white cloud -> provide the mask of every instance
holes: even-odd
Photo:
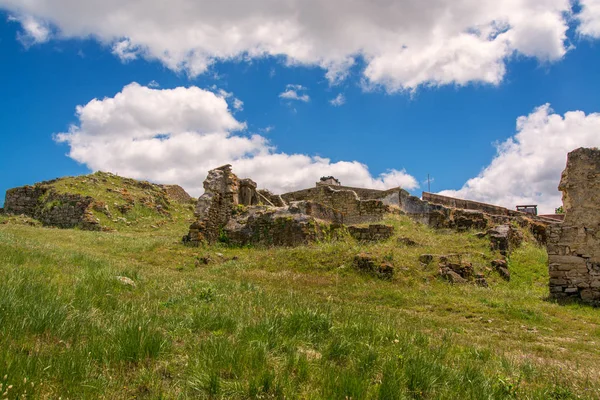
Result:
[[[240,99],[236,98],[234,98],[233,103],[233,108],[239,111],[242,111],[244,103]]]
[[[56,27],[61,38],[94,38],[112,47],[116,55],[125,60],[137,57],[159,60],[170,69],[185,72],[192,76],[205,72],[217,60],[244,60],[267,56],[284,56],[287,65],[309,65],[323,68],[327,78],[333,85],[346,77],[358,58],[365,60],[366,67],[362,72],[368,85],[385,87],[388,91],[413,90],[422,85],[466,84],[472,82],[498,84],[504,78],[506,60],[515,53],[536,58],[543,62],[559,60],[569,47],[566,37],[571,12],[571,1],[564,0],[431,0],[424,4],[422,0],[250,0],[170,0],[168,8],[160,1],[89,0],[78,2],[67,0],[0,0],[0,7]],[[581,16],[583,33],[597,32],[597,0],[581,0],[585,10]]]
[[[552,213],[554,209],[562,204],[561,194],[557,189],[562,172],[565,168],[567,153],[579,147],[600,147],[600,113],[592,113],[587,115],[581,111],[569,111],[562,116],[554,113],[549,104],[537,108],[527,116],[522,116],[517,119],[517,134],[497,146],[497,154],[490,164],[476,177],[468,180],[460,190],[449,190],[441,192],[441,194],[501,205],[512,209],[519,204],[538,204],[542,213]]]
[[[43,43],[48,41],[51,39],[52,33],[47,24],[29,15],[25,15],[21,16],[9,16],[8,20],[12,22],[17,22],[21,24],[23,31],[18,33],[17,38],[25,47],[30,47],[31,45]]]
[[[594,38],[600,38],[600,0],[580,0],[582,11],[578,15],[578,19],[580,23],[578,30],[580,34]]]
[[[122,62],[126,62],[130,61],[135,60],[140,52],[140,48],[132,43],[129,39],[124,39],[114,43],[112,47],[112,53],[118,57]]]
[[[163,183],[178,183],[195,195],[199,195],[208,170],[230,162],[238,175],[256,180],[261,186],[279,193],[312,186],[322,175],[334,175],[347,185],[380,188],[401,186],[410,190],[418,187],[416,180],[404,171],[391,170],[377,177],[372,176],[365,165],[355,161],[332,162],[326,158],[280,153],[262,135],[244,135],[245,124],[234,118],[224,97],[196,87],[168,89],[153,89],[133,83],[126,86],[112,98],[96,99],[76,108],[78,123],[71,126],[68,132],[56,134],[56,140],[70,145],[70,157],[94,170],[110,171],[125,176],[148,179]]]
[[[331,105],[338,107],[339,106],[344,105],[346,100],[344,95],[340,93],[333,99],[329,101]]]
[[[153,80],[149,82],[147,86],[150,88],[159,88],[160,86],[160,84],[155,80]]]
[[[310,96],[304,93],[307,89],[301,85],[293,84],[288,84],[285,91],[279,94],[279,97],[284,99],[291,100],[295,100],[305,102],[310,102]]]

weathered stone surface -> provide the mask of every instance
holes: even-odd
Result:
[[[574,297],[591,304],[600,305],[600,154],[600,150],[580,148],[569,153],[566,168],[563,172],[559,188],[563,194],[563,206],[565,213],[564,223],[551,226],[547,233],[547,244],[550,279],[549,283],[551,296],[557,298]]]
[[[389,239],[393,235],[394,231],[394,227],[386,225],[378,224],[372,224],[367,227],[363,227],[349,226],[348,231],[353,238],[360,241],[380,241]]]
[[[510,282],[510,272],[508,268],[508,264],[506,260],[502,259],[497,259],[499,260],[493,260],[491,264],[493,269],[498,272],[501,277],[505,280]]]
[[[393,278],[394,274],[394,266],[390,262],[384,261],[383,262],[379,261],[374,257],[367,253],[361,253],[356,255],[353,261],[354,267],[359,270],[365,272],[372,274],[382,279],[388,280]]]
[[[453,284],[458,284],[467,283],[467,280],[454,271],[448,268],[444,269],[440,269],[440,276],[444,279]]]
[[[499,225],[487,231],[487,235],[489,236],[491,249],[500,251],[503,256],[507,256],[513,248],[517,247],[521,244],[522,240],[521,234],[506,223],[505,225]]]
[[[210,171],[204,183],[204,193],[198,200],[195,211],[196,221],[190,227],[189,234],[183,239],[195,246],[202,241],[213,242],[217,241],[222,229],[228,222],[233,212],[234,208],[239,204],[239,179],[231,171],[231,165],[225,165]]]
[[[159,185],[165,192],[168,198],[179,203],[183,204],[187,204],[191,203],[193,199],[181,186],[177,185]]]
[[[397,239],[397,243],[400,245],[404,245],[408,247],[412,247],[419,246],[419,243],[407,237],[401,237]]]
[[[241,246],[249,244],[255,244],[279,246],[299,246],[321,240],[335,233],[336,226],[299,211],[300,209],[292,207],[280,208],[265,206],[249,207],[246,212],[234,215],[222,229],[222,240],[232,244]]]
[[[79,227],[86,230],[101,230],[100,222],[94,217],[90,209],[94,199],[88,196],[83,196],[76,194],[58,193],[50,186],[43,184],[21,187],[8,190],[6,194],[5,206],[6,214],[23,215],[39,220],[43,225],[64,228],[68,228]]]
[[[313,242],[330,236],[345,219],[343,212],[316,201],[293,201],[287,205],[281,197],[264,190],[257,190],[255,182],[249,179],[240,179],[232,173],[230,164],[210,171],[204,183],[205,192],[198,200],[196,208],[196,221],[190,226],[189,233],[182,239],[193,246],[203,242],[211,243],[220,240],[239,245],[254,244],[292,246]]]
[[[296,192],[288,193],[281,196],[284,201],[288,203],[295,201],[304,201],[309,200],[326,206],[341,213],[343,217],[342,223],[347,224],[356,224],[369,223],[381,221],[386,213],[391,212],[389,205],[383,198],[371,198],[375,195],[367,189],[348,188],[327,184],[320,184],[313,188]],[[360,194],[366,194],[367,197],[361,197]],[[383,191],[372,191],[384,193]]]
[[[266,205],[271,205],[277,207],[283,207],[287,206],[286,202],[285,202],[281,196],[282,195],[276,195],[269,191],[270,190],[263,189],[259,189],[257,192],[260,197],[261,202],[265,204]]]

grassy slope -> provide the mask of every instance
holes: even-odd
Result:
[[[94,210],[93,214],[100,220],[102,226],[111,229],[121,231],[146,231],[166,227],[174,228],[183,231],[191,222],[193,211],[193,204],[181,204],[172,200],[165,203],[162,191],[155,185],[148,184],[144,185],[137,181],[129,178],[125,178],[108,173],[97,172],[90,175],[62,178],[51,184],[54,189],[60,193],[70,193],[90,196],[106,204],[111,216],[109,217],[102,212]],[[128,204],[129,201],[132,206],[130,210],[123,214],[118,208]],[[157,212],[155,205],[162,205],[166,213]]]
[[[15,398],[20,394],[43,398],[249,398],[400,399],[404,398],[443,399],[535,398],[539,399],[600,398],[599,373],[600,313],[595,309],[574,304],[563,306],[547,301],[546,252],[530,244],[513,253],[510,263],[513,278],[509,284],[490,273],[490,289],[471,286],[452,286],[433,277],[436,267],[422,267],[417,260],[421,253],[467,252],[479,272],[493,259],[486,242],[469,233],[459,234],[431,230],[400,216],[387,221],[397,226],[397,236],[408,236],[422,245],[413,249],[396,244],[395,238],[382,244],[360,245],[351,240],[290,249],[237,249],[222,247],[186,248],[178,240],[186,232],[184,219],[166,222],[161,230],[141,230],[132,225],[112,233],[40,228],[14,222],[0,225],[0,375],[3,397]],[[393,259],[399,273],[392,282],[381,281],[351,269],[352,257],[362,251]],[[121,284],[115,278],[118,274],[135,280],[135,289]],[[209,256],[211,263],[195,262],[201,256]]]

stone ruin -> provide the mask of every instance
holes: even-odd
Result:
[[[38,220],[45,226],[64,228],[77,228],[94,231],[107,230],[107,228],[101,225],[100,221],[93,212],[101,213],[112,219],[112,217],[105,203],[95,198],[74,193],[64,193],[56,190],[53,185],[61,179],[55,179],[37,183],[32,186],[26,186],[9,189],[6,194],[3,213],[11,215],[22,215]],[[183,188],[177,185],[159,185],[127,178],[122,178],[124,183],[144,189],[149,194],[144,205],[164,214],[168,214],[166,207],[171,200],[183,204],[189,204],[192,199]],[[116,208],[123,214],[127,213],[133,206],[136,201],[125,191],[108,188],[107,191],[118,192],[127,201]],[[91,185],[96,184],[110,173],[98,172],[85,178]]]
[[[550,281],[549,280],[550,296],[555,299],[574,298],[595,305],[600,305],[600,149],[579,148],[568,154],[566,169],[563,171],[559,187],[563,194],[563,207],[566,214],[563,223],[550,226],[547,246]]]
[[[298,201],[287,204],[281,197],[264,190],[258,190],[255,182],[249,179],[240,179],[231,171],[231,164],[210,170],[204,184],[204,193],[198,200],[195,212],[196,221],[190,226],[189,232],[183,239],[186,244],[197,245],[202,242],[212,243],[218,241],[222,241],[238,245],[257,244],[292,246],[316,241],[325,237],[338,227],[343,218],[341,213],[314,201]]]
[[[278,195],[257,187],[256,183],[249,179],[239,179],[232,171],[231,165],[226,165],[210,171],[204,183],[205,193],[199,198],[195,213],[196,219],[183,241],[195,246],[202,242],[212,243],[220,240],[239,245],[258,243],[272,245],[295,245],[309,243],[335,234],[340,226],[346,226],[351,236],[360,241],[386,240],[393,235],[393,227],[380,224],[386,214],[404,214],[417,221],[435,228],[446,228],[458,230],[477,229],[490,238],[492,248],[506,255],[514,243],[518,243],[517,233],[510,225],[515,222],[522,226],[527,226],[541,243],[545,243],[547,225],[555,221],[496,206],[425,193],[422,200],[399,188],[380,190],[344,186],[332,176],[322,177],[315,187]]]
[[[95,200],[91,197],[74,194],[58,193],[44,182],[33,186],[26,186],[7,190],[4,208],[5,214],[24,215],[39,220],[43,225],[64,228],[71,228],[78,227],[85,230],[101,230],[100,222],[91,211]]]

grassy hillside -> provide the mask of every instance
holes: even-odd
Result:
[[[547,301],[546,251],[527,243],[510,257],[511,281],[507,282],[485,268],[494,257],[487,241],[472,234],[430,230],[402,216],[385,221],[396,226],[396,237],[380,244],[360,244],[350,239],[297,248],[230,248],[220,245],[192,249],[179,243],[187,228],[184,217],[165,224],[163,229],[143,229],[134,223],[117,232],[90,232],[35,227],[17,219],[0,216],[0,380],[2,398],[36,398],[183,399],[187,398],[430,399],[553,399],[600,398],[600,311],[578,304],[562,305]],[[437,266],[422,267],[417,258],[424,253],[442,254],[459,252],[472,261],[476,270],[488,274],[489,288],[466,285],[451,285],[435,277]],[[353,270],[352,257],[363,251],[393,262],[398,274],[388,282]],[[420,245],[413,248],[397,243],[397,237],[409,237]],[[124,285],[116,276],[131,278],[136,286]]]
[[[193,215],[194,203],[183,203],[169,197],[160,186],[146,182],[118,176],[110,173],[97,172],[90,175],[60,178],[49,184],[57,193],[65,193],[76,194],[93,197],[97,201],[91,213],[100,220],[101,225],[109,230],[130,231],[144,231],[162,229],[183,231],[190,225]]]

